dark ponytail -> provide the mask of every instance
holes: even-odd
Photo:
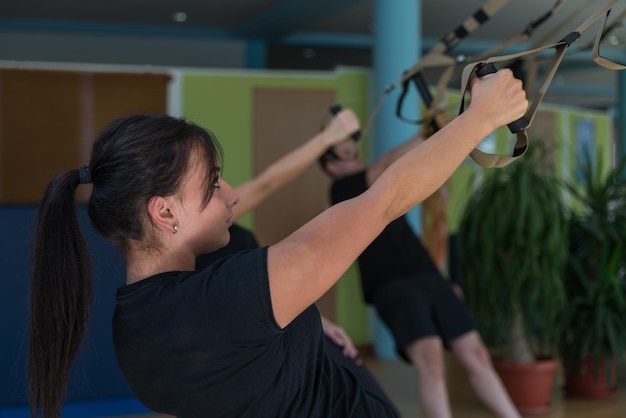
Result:
[[[30,307],[31,311],[28,366],[29,376],[29,395],[31,402],[31,417],[35,417],[40,409],[42,418],[54,418],[59,417],[66,390],[69,373],[73,359],[85,336],[92,289],[91,265],[86,245],[79,228],[75,204],[75,192],[79,182],[79,170],[74,169],[60,173],[50,182],[40,205],[35,235],[31,281]]]
[[[154,241],[146,206],[151,197],[173,195],[178,191],[186,172],[191,153],[199,151],[209,166],[204,181],[206,185],[204,200],[206,205],[214,192],[210,185],[218,174],[222,155],[218,142],[210,132],[183,120],[164,115],[135,115],[115,120],[104,129],[94,144],[89,165],[60,173],[50,183],[41,202],[35,238],[31,284],[31,319],[28,369],[32,418],[40,412],[42,418],[59,418],[66,390],[72,362],[85,336],[92,288],[91,264],[85,242],[79,229],[75,205],[76,188],[81,183],[93,182],[93,188],[89,201],[88,212],[92,225],[105,238],[127,250],[131,241],[145,248],[154,248],[160,244]]]

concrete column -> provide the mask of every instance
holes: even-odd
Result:
[[[408,69],[418,61],[421,54],[421,0],[374,0],[374,13],[373,72],[370,100],[372,108],[376,105],[381,94],[389,84],[396,82],[401,76],[403,71]],[[373,125],[368,143],[369,148],[368,153],[370,161],[375,161],[388,150],[399,144],[416,133],[420,127],[402,121],[395,116],[395,107],[400,91],[397,87],[386,98],[383,106],[380,110]],[[397,358],[395,351],[395,344],[388,330],[374,313],[373,325],[375,354],[380,358]],[[404,115],[413,115],[419,120],[420,97],[414,92],[405,99]],[[412,227],[419,233],[421,229],[420,222],[420,208],[416,207],[407,216]]]
[[[618,161],[626,156],[626,70],[617,71],[618,85],[618,99],[617,110],[615,114],[615,121],[617,128],[617,157]]]
[[[246,43],[245,55],[246,53],[245,60],[246,68],[253,69],[262,69],[266,68],[267,56],[267,48],[265,42],[258,40],[248,40]]]

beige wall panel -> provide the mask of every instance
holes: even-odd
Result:
[[[1,160],[0,164],[2,185],[1,192],[1,203],[22,203],[37,202],[42,194],[49,178],[59,170],[77,166],[80,157],[79,136],[80,129],[79,112],[79,77],[77,73],[58,71],[12,70],[0,70],[2,89],[0,109],[1,113]]]
[[[306,141],[320,131],[321,124],[327,116],[326,110],[334,99],[334,90],[306,90],[255,88],[254,93],[253,106],[254,170],[257,174],[278,158]],[[272,244],[287,236],[329,206],[329,191],[330,181],[317,165],[313,165],[293,182],[277,192],[256,209],[254,215],[254,231],[262,245]],[[318,303],[319,310],[332,320],[335,316],[334,301],[334,293],[332,289]]]
[[[170,76],[162,74],[119,73],[104,73],[12,69],[0,70],[0,203],[33,203],[39,201],[47,183],[54,173],[64,169],[75,168],[88,162],[92,144],[98,132],[112,119],[132,113],[166,113],[167,103],[167,86]],[[77,198],[80,202],[86,200],[89,194],[89,187],[80,187]]]

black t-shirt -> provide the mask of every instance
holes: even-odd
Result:
[[[439,277],[440,273],[427,251],[412,230],[405,217],[402,216],[389,224],[383,231],[363,252],[358,259],[364,297],[367,302],[371,302],[371,296],[381,284],[398,279],[418,276],[423,277]],[[366,172],[362,172],[340,179],[334,182],[331,189],[331,200],[333,204],[358,196],[367,189]]]
[[[213,252],[201,255],[196,258],[196,270],[200,270],[206,268],[214,262],[222,258],[236,253],[243,250],[259,248],[259,244],[255,236],[251,231],[236,224],[234,224],[229,228],[230,238],[229,243],[225,246]]]
[[[220,260],[201,271],[163,273],[118,289],[116,308],[113,321],[113,337],[116,356],[123,374],[138,399],[152,410],[182,418],[253,417],[257,418],[298,417],[396,417],[390,405],[363,390],[354,377],[329,359],[325,353],[319,313],[313,305],[282,330],[273,319],[267,271],[267,247],[241,252]]]

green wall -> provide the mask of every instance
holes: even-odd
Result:
[[[253,176],[252,107],[253,89],[257,87],[334,90],[338,102],[353,109],[363,122],[367,119],[367,85],[369,78],[368,71],[354,69],[340,69],[334,72],[268,72],[246,71],[188,73],[182,75],[181,89],[182,114],[185,118],[211,130],[218,138],[224,149],[224,177],[231,185],[235,186],[247,180]],[[362,300],[357,268],[353,265],[338,283],[336,289],[336,320],[348,333],[356,344],[369,344],[367,309]],[[241,220],[241,224],[253,229],[252,215],[248,214]]]
[[[608,112],[544,104],[540,108],[538,113],[550,113],[554,120],[554,125],[555,167],[556,174],[565,179],[571,179],[576,174],[579,136],[578,126],[581,121],[591,126],[592,136],[591,141],[593,149],[604,163],[604,167],[608,170],[613,154],[613,127],[611,118]],[[468,158],[455,173],[448,182],[449,193],[448,214],[449,230],[453,232],[457,231],[466,204],[478,181],[492,169],[486,169],[481,167],[472,160]],[[506,154],[507,150],[511,150],[515,139],[505,126],[496,131],[495,137],[498,153]],[[530,148],[540,140],[541,130],[540,123],[536,117],[528,131],[529,144]],[[459,101],[457,93],[449,93],[448,100],[451,105],[452,118],[459,107],[454,105]]]
[[[335,90],[338,103],[351,108],[359,115],[364,128],[367,124],[369,115],[368,95],[369,75],[367,71],[355,69],[339,69],[333,72],[290,72],[244,71],[186,73],[182,75],[181,89],[182,114],[188,119],[210,130],[217,135],[225,151],[224,178],[234,187],[253,176],[252,109],[253,88],[258,87]],[[609,162],[612,154],[612,123],[608,113],[545,105],[539,110],[553,113],[557,146],[555,168],[563,176],[568,177],[575,174],[576,149],[578,121],[583,120],[592,125],[594,134],[593,147]],[[336,307],[337,321],[349,334],[357,345],[370,343],[367,306],[363,305],[357,267],[353,265],[336,286]],[[484,169],[468,158],[451,178],[448,183],[448,219],[450,232],[457,231],[465,205],[474,188],[474,183],[493,169]],[[513,137],[505,126],[496,131],[495,136],[498,152],[503,153],[512,146]],[[454,117],[458,111],[459,95],[452,91],[447,98],[450,117]],[[240,222],[245,226],[253,228],[252,217],[249,213]],[[537,140],[533,136],[531,127],[530,146]]]

